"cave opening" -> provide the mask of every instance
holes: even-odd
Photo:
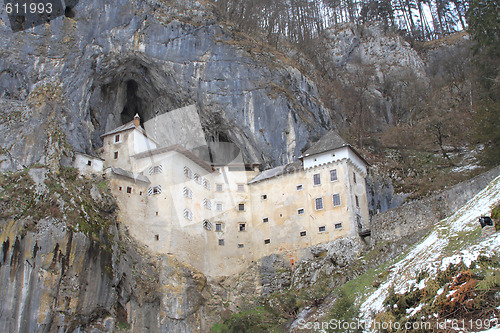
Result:
[[[66,6],[64,14],[66,16],[64,17],[73,18],[71,19],[75,18],[76,15],[72,7],[68,6]]]
[[[139,87],[138,83],[134,80],[128,80],[126,83],[126,102],[123,109],[121,113],[121,121],[123,124],[133,120],[135,114],[139,114],[141,121],[141,125],[142,127],[145,120],[143,112],[144,108],[144,101],[138,95],[138,91]]]

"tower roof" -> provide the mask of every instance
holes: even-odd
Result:
[[[344,140],[337,132],[333,131],[329,131],[324,135],[307,150],[305,152],[300,158],[302,158],[313,155],[319,154],[344,147],[348,147],[365,163],[369,166],[370,165],[358,151]]]

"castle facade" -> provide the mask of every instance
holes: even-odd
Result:
[[[252,262],[274,253],[282,254],[293,265],[305,255],[305,248],[341,237],[355,236],[364,237],[369,234],[369,219],[365,180],[368,164],[359,153],[335,133],[330,132],[310,147],[297,162],[260,172],[259,165],[233,161],[223,164],[208,162],[180,145],[162,147],[142,129],[138,115],[133,121],[104,134],[101,156],[110,185],[120,207],[120,219],[136,239],[157,253],[172,254],[208,276],[217,277],[239,273]],[[79,163],[84,166],[87,155],[79,156]]]

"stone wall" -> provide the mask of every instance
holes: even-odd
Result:
[[[450,188],[429,197],[407,203],[397,208],[372,216],[371,225],[371,237],[372,244],[383,241],[394,241],[431,227],[435,223],[452,214],[486,186],[491,181],[500,174],[500,166],[497,167],[474,178],[468,181],[460,183]]]

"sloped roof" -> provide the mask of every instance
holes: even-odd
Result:
[[[180,145],[171,145],[173,146],[164,147],[152,150],[150,150],[131,156],[132,157],[138,159],[151,157],[151,156],[169,152],[174,151],[181,154],[185,156],[197,164],[208,172],[212,172],[213,168],[209,164],[192,153]]]
[[[310,147],[304,154],[304,156],[318,154],[327,151],[335,149],[348,145],[345,140],[338,135],[335,131],[329,131]]]
[[[298,170],[302,170],[302,165],[301,161],[295,161],[295,162],[285,165],[266,170],[262,172],[258,175],[248,182],[248,184],[256,183],[265,180],[285,174],[294,172]]]
[[[344,147],[348,147],[365,163],[369,166],[370,165],[361,154],[334,131],[329,131],[309,148],[303,155],[301,158],[322,153],[324,152],[333,150]]]
[[[150,180],[145,176],[140,174],[135,174],[131,172],[121,169],[122,168],[111,167],[111,171],[113,174],[129,178],[134,180],[135,181],[139,181],[150,184]]]
[[[100,136],[103,137],[107,136],[131,129],[137,128],[138,129],[133,122],[134,121],[131,121],[116,128]]]
[[[98,159],[104,161],[104,159],[98,156],[92,154],[88,154],[83,152],[77,151],[73,152],[76,154],[78,154],[84,156],[89,157],[93,159]]]
[[[131,129],[136,129],[139,131],[146,137],[150,140],[157,144],[159,144],[154,139],[147,135],[147,134],[143,128],[141,127],[136,126],[133,121],[124,124],[102,135],[101,134],[101,138],[118,133]]]

